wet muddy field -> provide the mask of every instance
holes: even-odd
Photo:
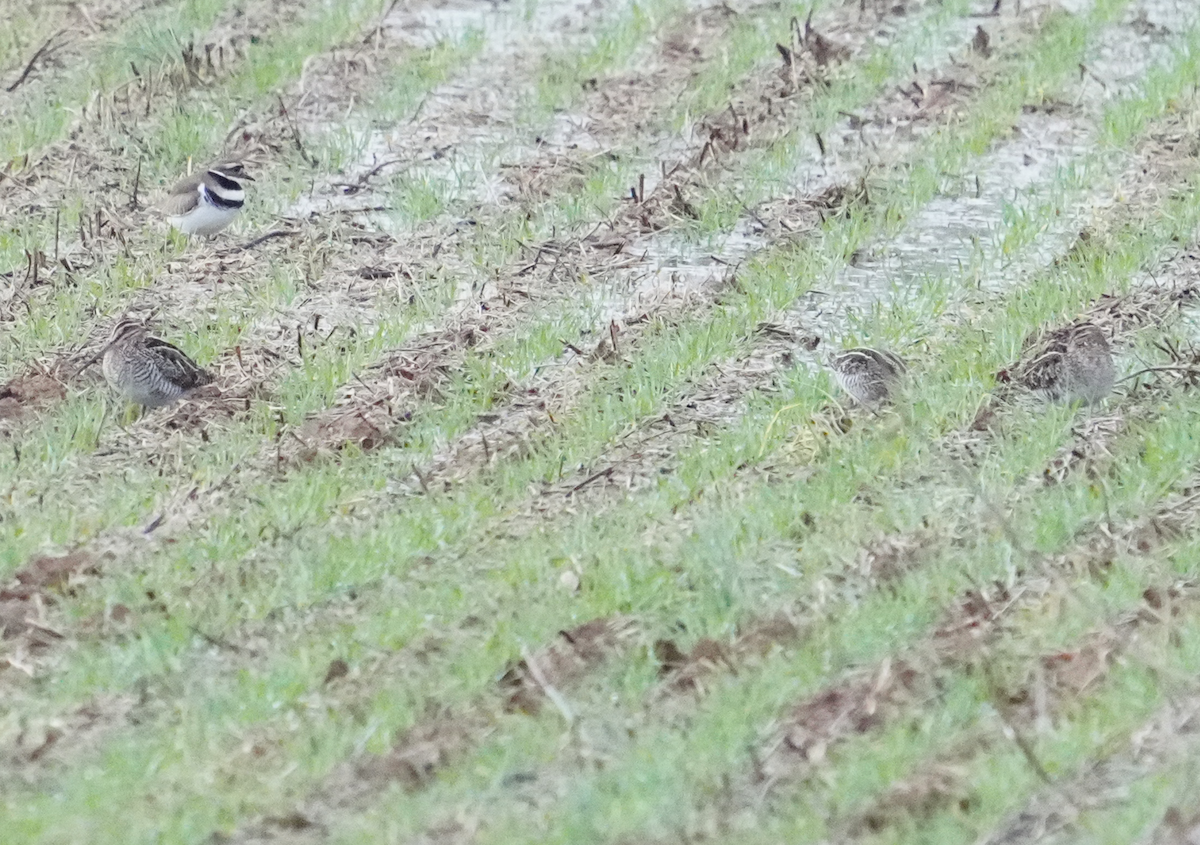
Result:
[[[1200,742],[1200,190],[1200,10],[1189,0],[347,0],[108,0],[87,4],[10,0],[0,32],[0,832],[4,843],[953,843],[1185,843],[1200,835],[1193,793]],[[98,359],[122,316],[144,321],[214,377],[178,402],[138,413],[107,385]],[[176,181],[218,159],[239,159],[253,178],[237,221],[211,238],[172,231],[157,206]],[[1092,323],[1116,372],[1099,402],[1048,401],[1030,378],[1046,345],[1081,323]],[[838,382],[839,352],[859,346],[892,352],[905,364],[886,402],[859,404]]]

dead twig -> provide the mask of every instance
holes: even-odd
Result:
[[[59,30],[52,35],[33,55],[16,81],[11,85],[5,88],[6,92],[11,93],[15,91],[20,85],[24,83],[29,76],[38,60],[52,51],[51,48],[52,42],[65,32],[65,30]]]
[[[316,158],[309,155],[304,146],[298,128],[292,119],[291,115],[283,100],[282,95],[277,95],[281,113],[291,132],[294,144],[302,157],[311,166],[316,167],[319,163]]]
[[[567,494],[569,496],[581,490],[585,487],[597,480],[611,476],[615,470],[615,466],[610,466],[605,469],[593,474],[572,488]]]
[[[269,240],[299,234],[298,230],[292,229],[277,229],[269,232],[232,250],[232,252],[237,252],[249,250]]]
[[[573,725],[575,718],[573,712],[565,698],[555,687],[541,669],[537,661],[527,648],[522,647],[522,656],[529,674],[560,713],[569,727]]]
[[[1196,374],[1200,374],[1200,365],[1165,365],[1161,366],[1148,367],[1120,379],[1116,383],[1122,383],[1148,373],[1163,372],[1180,372]]]
[[[331,186],[343,188],[344,195],[353,195],[364,189],[369,181],[387,167],[405,163],[405,159],[392,159],[380,163],[356,178],[354,182],[333,182]],[[413,162],[407,162],[407,168],[412,166]]]

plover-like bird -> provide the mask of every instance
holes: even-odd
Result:
[[[211,165],[193,175],[178,182],[157,206],[171,225],[187,235],[214,235],[231,224],[243,207],[245,198],[244,181],[255,181],[245,171],[243,163],[236,161],[223,161]]]

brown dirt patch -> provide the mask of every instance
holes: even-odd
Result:
[[[927,551],[937,544],[931,532],[923,528],[911,532],[886,535],[867,545],[860,552],[858,562],[858,575],[869,583],[884,585],[894,582],[921,565]]]
[[[345,391],[337,404],[304,422],[279,449],[280,460],[286,463],[311,461],[320,456],[333,456],[349,445],[366,452],[394,441],[400,425],[412,419],[413,410],[424,402],[439,402],[452,374],[460,368],[467,351],[485,338],[489,327],[486,323],[469,320],[421,337],[408,346],[391,352]],[[423,484],[432,480],[425,474]]]
[[[130,714],[139,705],[133,697],[100,695],[63,715],[30,718],[10,732],[0,730],[0,761],[6,771],[0,777],[0,784],[11,778],[29,783],[51,770],[66,770],[83,750],[97,749],[111,730],[128,722]]]
[[[65,387],[54,369],[48,370],[34,367],[15,377],[0,387],[0,434],[9,431],[15,424],[25,421],[37,412],[45,410],[66,397]]]
[[[776,649],[793,645],[802,638],[802,629],[793,620],[782,614],[767,619],[751,622],[744,626],[742,632],[729,643],[721,643],[710,638],[701,638],[685,653],[673,639],[660,639],[655,642],[653,649],[660,666],[659,673],[663,683],[659,695],[674,694],[685,692],[703,695],[707,693],[709,680],[714,675],[733,673],[762,659]]]
[[[560,632],[555,642],[527,655],[504,674],[499,683],[508,710],[536,714],[559,687],[576,683],[584,676],[601,665],[615,652],[625,647],[629,640],[637,636],[638,630],[632,620],[624,617],[610,617],[592,620],[569,630]]]
[[[901,782],[890,787],[871,808],[860,814],[848,828],[850,835],[857,838],[879,833],[890,827],[906,822],[930,818],[954,806],[967,813],[976,801],[969,779],[969,772],[965,766],[946,760],[923,768]]]
[[[856,675],[809,698],[795,706],[776,728],[772,738],[759,754],[755,779],[769,787],[784,781],[793,782],[804,778],[823,762],[829,747],[852,736],[865,734],[877,730],[903,709],[911,707],[931,692],[931,678],[906,660],[887,658],[873,671]]]
[[[478,713],[456,716],[444,716],[420,723],[402,734],[387,753],[362,760],[354,768],[357,777],[373,788],[381,788],[392,782],[398,783],[411,792],[427,786],[439,771],[484,739],[489,727]]]
[[[87,550],[77,550],[63,556],[39,556],[29,561],[14,573],[11,579],[0,590],[0,658],[7,662],[1,664],[33,674],[33,663],[45,657],[48,651],[66,641],[70,634],[56,621],[51,618],[49,610],[78,585],[100,571],[100,560]]]

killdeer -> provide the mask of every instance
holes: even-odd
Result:
[[[102,359],[103,374],[111,387],[129,401],[145,407],[159,407],[171,404],[189,392],[212,382],[214,377],[199,366],[186,354],[170,343],[148,336],[146,327],[138,321],[126,318],[118,321],[103,352]]]
[[[848,349],[834,356],[831,365],[839,385],[857,402],[872,409],[888,400],[906,372],[906,367],[899,357],[889,352],[860,347]]]
[[[1038,348],[1032,359],[1018,370],[1016,381],[1050,401],[1096,403],[1109,394],[1115,381],[1115,369],[1109,344],[1102,330],[1090,322],[1079,322],[1051,331],[1039,339]]]
[[[229,225],[241,210],[246,197],[242,181],[255,181],[245,172],[243,162],[230,160],[218,162],[193,175],[178,182],[157,206],[171,225],[185,234],[214,235]]]

